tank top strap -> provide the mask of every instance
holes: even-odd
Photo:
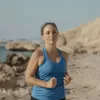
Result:
[[[45,47],[43,47],[43,51],[44,59],[48,59]]]
[[[47,59],[49,59],[47,53],[46,49],[47,48],[43,47],[43,53],[45,61]],[[59,55],[60,56],[62,60],[64,60],[65,64],[66,62],[65,58],[64,58],[62,53],[61,50],[60,50],[57,48]]]
[[[66,61],[60,49],[57,48],[57,49],[62,60],[64,60],[65,64],[66,62]]]

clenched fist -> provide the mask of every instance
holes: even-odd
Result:
[[[46,83],[46,87],[49,88],[54,88],[57,84],[57,79],[53,77],[54,78],[52,78]]]
[[[68,75],[67,74],[64,78],[64,84],[67,85],[71,82],[72,78]]]

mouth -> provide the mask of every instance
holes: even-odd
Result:
[[[57,39],[53,38],[49,40],[54,41]]]
[[[52,38],[49,39],[51,40],[55,40],[57,38],[54,37]]]

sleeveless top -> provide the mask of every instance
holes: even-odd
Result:
[[[58,49],[57,48],[60,57],[60,61],[58,62],[54,62],[50,60],[48,56],[45,48],[43,48],[44,61],[43,62],[38,68],[36,72],[35,77],[41,80],[48,81],[50,78],[55,77],[57,80],[57,85],[53,88],[47,88],[36,86],[35,85],[32,89],[32,96],[37,99],[40,100],[58,100],[62,98],[65,98],[64,85],[63,77],[65,76],[66,68],[66,62],[60,50]]]

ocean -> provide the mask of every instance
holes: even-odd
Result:
[[[30,57],[32,54],[32,52],[30,51],[10,51],[5,48],[6,42],[2,43],[0,45],[0,62],[2,62],[6,61],[6,57],[9,52],[12,53],[21,53],[25,55],[26,56]],[[35,39],[31,41],[38,44],[40,44],[44,45],[44,42],[40,39]]]
[[[6,57],[8,53],[21,53],[26,56],[29,57],[32,55],[32,52],[26,51],[12,51],[6,50],[5,46],[0,46],[0,62],[5,62],[6,61]]]
[[[0,46],[0,62],[4,62],[6,59],[7,50],[6,50],[4,46]]]

